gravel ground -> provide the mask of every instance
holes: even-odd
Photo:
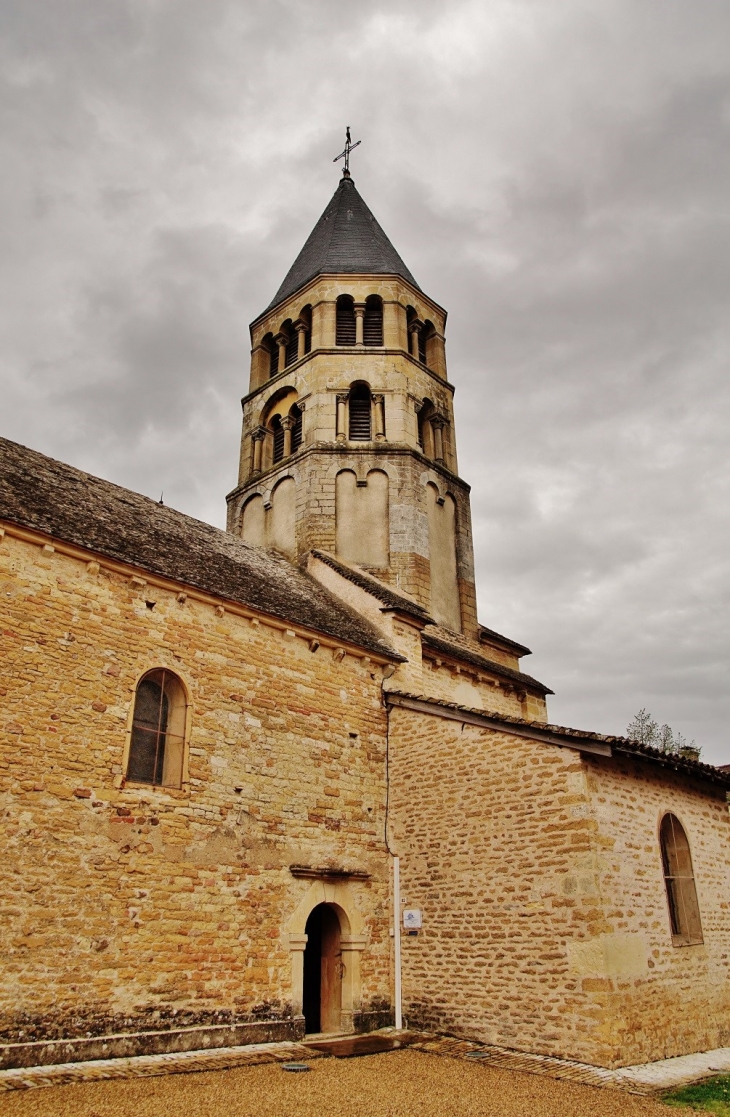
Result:
[[[420,1117],[667,1117],[693,1113],[688,1109],[669,1109],[653,1099],[470,1064],[463,1060],[406,1050],[352,1059],[323,1059],[312,1062],[310,1073],[291,1074],[272,1064],[226,1070],[35,1089],[0,1095],[1,1117],[249,1117]]]

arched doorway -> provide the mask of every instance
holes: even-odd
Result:
[[[343,972],[340,923],[335,907],[327,903],[321,903],[312,910],[307,920],[305,931],[307,938],[303,962],[303,1012],[305,1019],[306,1034],[341,1031],[342,987],[342,976]]]

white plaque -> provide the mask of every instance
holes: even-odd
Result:
[[[422,927],[422,913],[420,909],[412,908],[407,908],[403,910],[403,925],[405,929],[412,930],[420,930]]]

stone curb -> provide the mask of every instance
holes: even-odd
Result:
[[[0,1092],[114,1079],[122,1079],[217,1070],[275,1062],[310,1060],[322,1057],[320,1052],[293,1041],[284,1041],[279,1043],[250,1045],[246,1046],[88,1061],[0,1071]]]

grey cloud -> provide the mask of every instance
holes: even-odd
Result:
[[[141,4],[127,0],[62,0],[44,7],[6,0],[0,114],[3,167],[0,356],[3,433],[153,496],[221,524],[224,494],[235,480],[240,396],[247,390],[248,324],[267,304],[336,185],[335,156],[347,122],[364,141],[352,163],[358,186],[424,289],[449,309],[448,354],[456,401],[461,473],[471,482],[482,620],[535,648],[529,669],[558,691],[549,708],[555,721],[619,732],[641,704],[705,746],[707,757],[728,761],[728,475],[730,14],[724,0],[692,4],[516,0],[346,5],[330,0]]]

